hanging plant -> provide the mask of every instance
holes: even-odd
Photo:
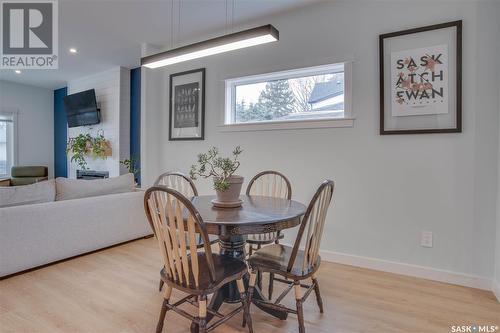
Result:
[[[71,162],[75,162],[82,170],[87,170],[87,163],[85,159],[85,155],[88,155],[91,145],[92,138],[90,134],[79,134],[77,137],[69,138],[67,146],[67,155],[71,154],[72,156],[70,160]]]
[[[82,133],[75,137],[69,138],[67,146],[67,154],[72,156],[71,157],[70,161],[75,163],[83,170],[87,170],[87,162],[84,156],[91,156],[95,159],[98,158],[105,159],[109,156],[111,156],[111,148],[108,140],[104,136],[102,129],[96,137],[92,137],[89,133],[85,134]]]
[[[94,159],[97,158],[105,159],[111,154],[109,153],[111,148],[110,148],[108,140],[104,137],[103,132],[101,129],[96,137],[92,138],[91,146],[91,154]]]

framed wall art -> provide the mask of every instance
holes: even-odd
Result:
[[[205,68],[197,69],[170,75],[169,112],[169,140],[204,140],[205,96]]]
[[[380,69],[380,134],[410,134],[462,132],[462,20],[379,35]]]

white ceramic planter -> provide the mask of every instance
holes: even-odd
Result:
[[[214,205],[220,207],[231,207],[240,206],[242,202],[239,198],[241,191],[242,185],[245,178],[241,176],[233,175],[227,179],[229,183],[229,188],[223,191],[216,190],[217,199],[213,201]]]

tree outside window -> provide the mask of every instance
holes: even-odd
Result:
[[[255,83],[236,85],[235,90],[235,97],[234,114],[236,123],[305,119],[324,118],[340,118],[344,116],[344,72],[334,73],[294,78],[273,80]]]

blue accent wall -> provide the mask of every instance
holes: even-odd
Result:
[[[67,94],[67,87],[55,90],[54,91],[54,173],[55,177],[67,177],[68,173],[67,166],[67,156],[66,152],[67,134],[67,119],[64,107],[63,99]]]
[[[142,183],[141,182],[140,168],[141,164],[140,158],[141,150],[140,152],[141,120],[141,68],[139,67],[131,70],[130,77],[130,92],[131,90],[130,99],[130,155],[136,162],[136,166],[140,170],[135,174],[138,184]]]

